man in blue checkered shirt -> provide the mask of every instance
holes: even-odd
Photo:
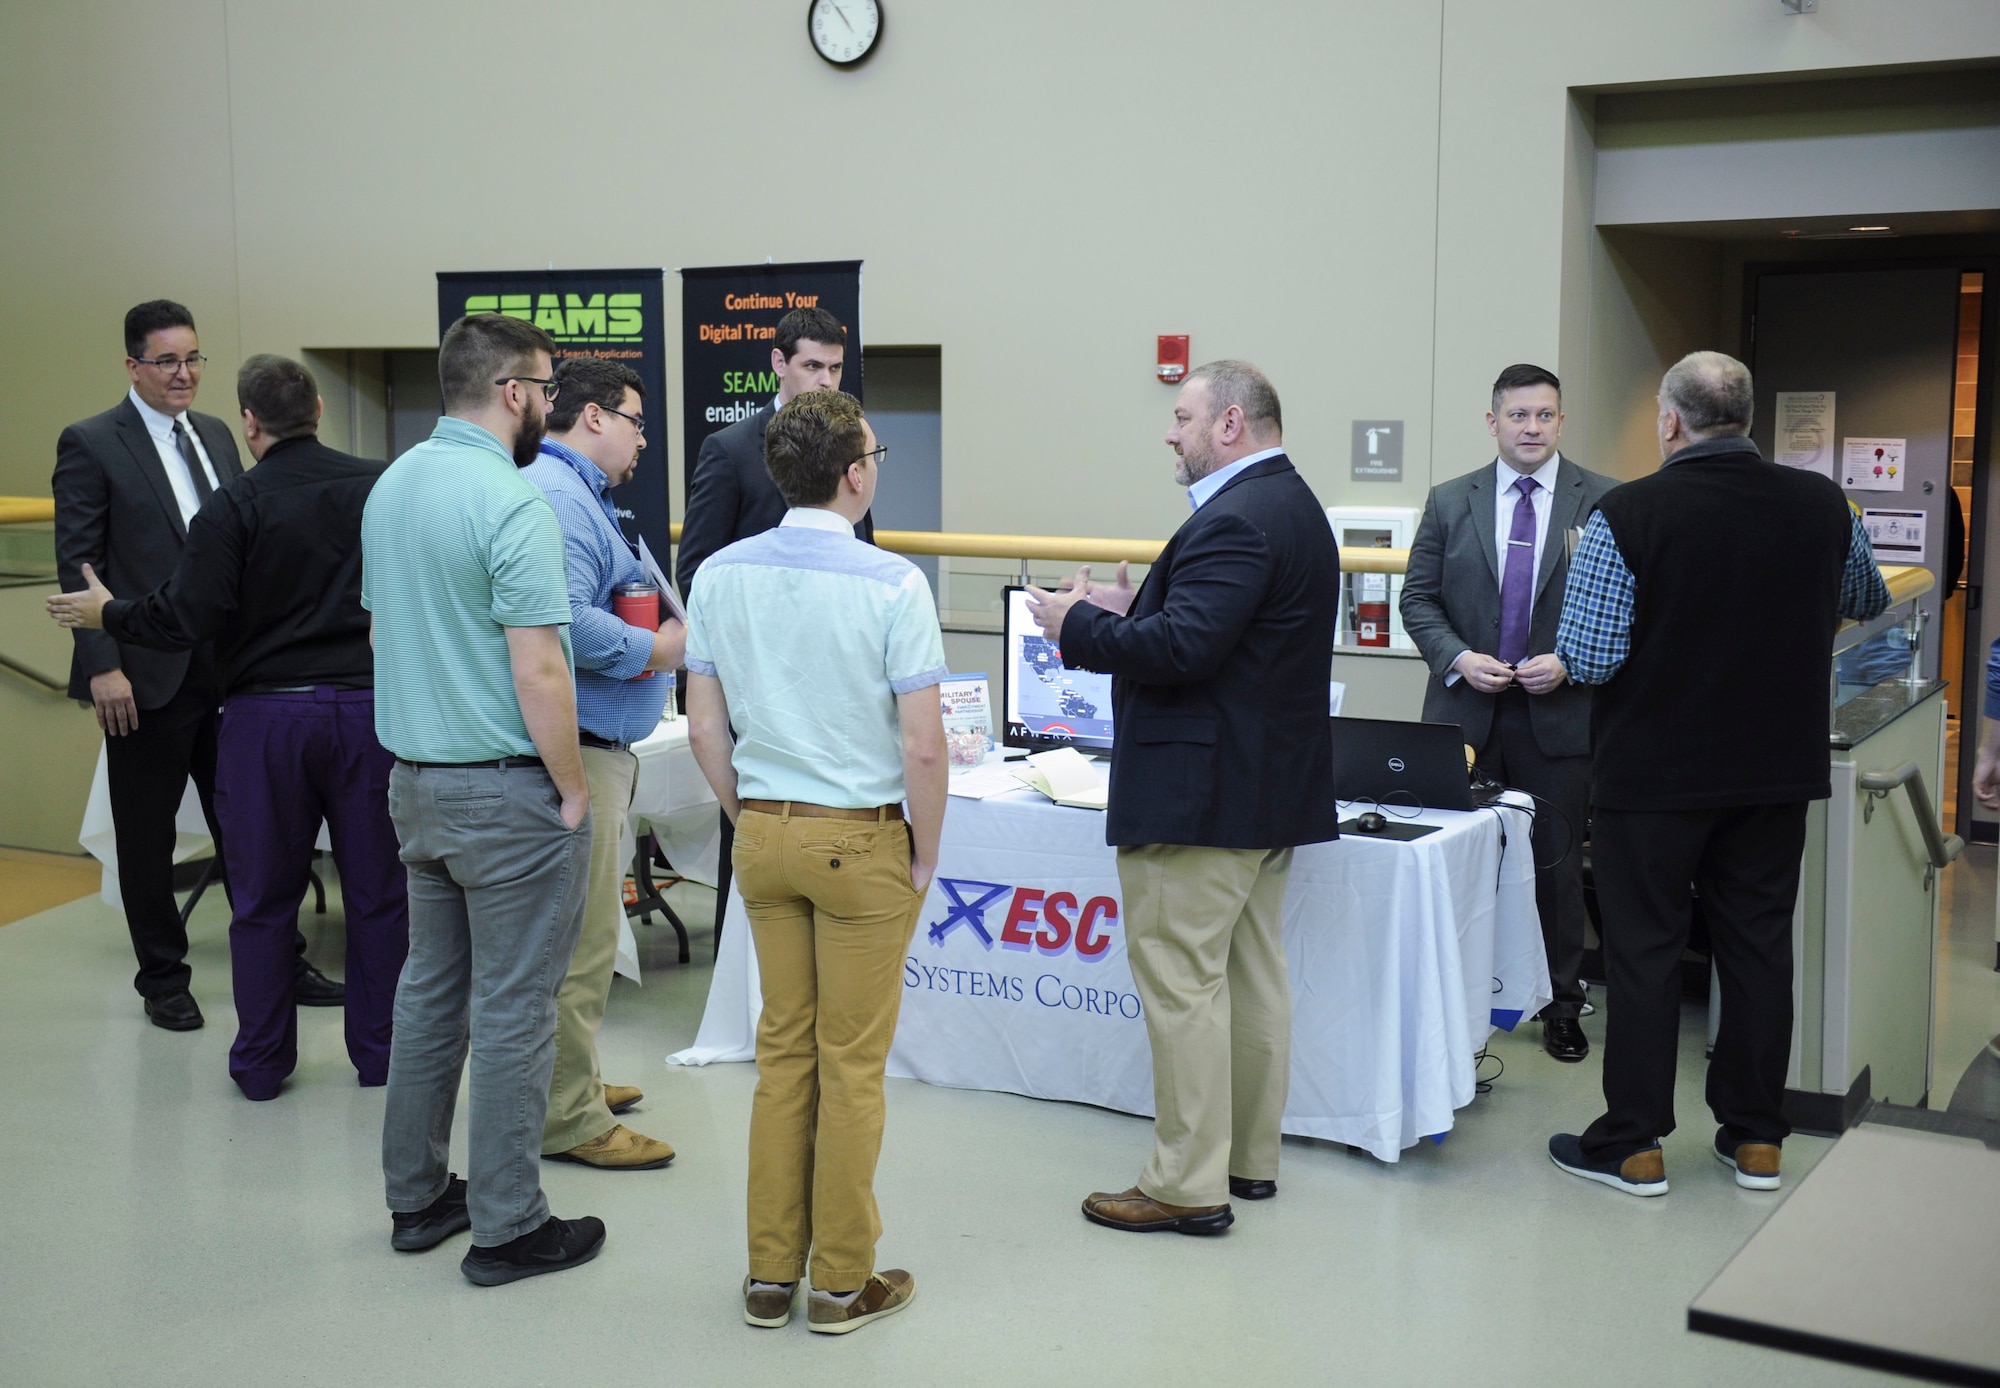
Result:
[[[1890,602],[1863,529],[1831,479],[1767,463],[1749,439],[1754,388],[1747,368],[1719,352],[1687,356],[1664,376],[1659,396],[1660,471],[1605,493],[1571,562],[1555,651],[1572,681],[1593,685],[1592,859],[1603,924],[1607,995],[1603,1082],[1607,1111],[1581,1134],[1555,1134],[1549,1155],[1561,1169],[1639,1196],[1667,1192],[1662,1139],[1671,1132],[1679,1029],[1679,970],[1698,890],[1710,930],[1722,994],[1720,1028],[1709,1067],[1706,1097],[1719,1125],[1711,1150],[1745,1189],[1776,1190],[1786,1123],[1781,1113],[1793,1022],[1791,929],[1809,801],[1831,794],[1825,726],[1832,640],[1841,618],[1872,619]]]

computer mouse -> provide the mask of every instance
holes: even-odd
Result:
[[[1356,821],[1357,827],[1362,833],[1377,834],[1384,832],[1388,827],[1388,820],[1383,814],[1371,811],[1362,813]]]

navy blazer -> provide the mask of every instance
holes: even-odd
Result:
[[[1421,716],[1427,721],[1459,724],[1464,742],[1480,750],[1489,738],[1496,696],[1477,691],[1463,679],[1445,685],[1453,661],[1466,650],[1493,655],[1498,647],[1501,612],[1495,500],[1496,463],[1490,462],[1475,471],[1433,487],[1411,547],[1400,604],[1404,626],[1431,668]],[[1581,527],[1616,480],[1585,469],[1563,454],[1553,486],[1548,530],[1535,582],[1528,646],[1529,656],[1553,652],[1567,580],[1566,532]],[[1552,691],[1529,699],[1530,722],[1538,749],[1546,756],[1582,756],[1590,751],[1590,688],[1567,681]]]
[[[1180,527],[1155,562],[1125,617],[1082,602],[1067,612],[1059,640],[1065,664],[1113,675],[1114,741],[1106,838],[1111,845],[1163,844],[1273,849],[1337,838],[1338,809],[1332,782],[1328,690],[1338,611],[1339,551],[1327,517],[1307,484],[1283,455],[1255,463],[1232,479]]]
[[[82,563],[89,562],[104,585],[120,598],[139,598],[165,583],[174,571],[188,533],[162,462],[137,408],[128,397],[111,410],[68,426],[59,437],[52,488],[55,505],[55,543],[59,585],[64,593],[83,590]],[[118,642],[105,631],[78,628],[75,637],[68,695],[89,702],[92,675],[121,668],[132,686],[139,710],[161,708],[177,694],[190,664],[189,652],[151,650]],[[224,420],[189,410],[188,417],[223,489],[243,472],[234,438]]]
[[[721,547],[775,528],[789,509],[764,463],[765,436],[776,407],[768,403],[752,415],[710,434],[701,445],[689,487],[681,535],[676,552],[674,578],[684,600],[691,595],[694,578],[701,565]],[[855,528],[856,537],[872,544],[874,531],[871,511]]]

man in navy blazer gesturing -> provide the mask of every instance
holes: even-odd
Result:
[[[1325,512],[1282,451],[1280,401],[1265,376],[1246,362],[1218,361],[1196,368],[1181,388],[1168,441],[1195,512],[1172,537],[1142,586],[1089,584],[1087,567],[1061,593],[1030,592],[1036,619],[1071,666],[1112,674],[1115,729],[1106,840],[1117,848],[1130,968],[1145,1011],[1155,1073],[1156,1146],[1135,1187],[1085,1200],[1084,1216],[1104,1226],[1142,1232],[1220,1233],[1234,1221],[1229,1199],[1274,1196],[1289,1065],[1290,1001],[1280,910],[1295,845],[1337,838],[1326,691],[1337,618],[1339,555]]]

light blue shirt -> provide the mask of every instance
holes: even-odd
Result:
[[[741,797],[868,809],[901,802],[905,795],[897,696],[938,685],[946,674],[940,628],[928,583],[911,561],[858,540],[844,517],[823,508],[792,508],[776,528],[722,548],[700,567],[690,596],[686,668],[721,681],[737,739],[732,757]]]
[[[1255,463],[1284,454],[1285,449],[1281,446],[1260,451],[1221,468],[1189,485],[1189,498],[1191,509],[1198,510],[1233,478]]]
[[[597,736],[626,744],[641,740],[657,727],[672,683],[666,678],[640,679],[653,653],[653,633],[627,624],[612,613],[612,589],[617,585],[647,581],[635,547],[624,538],[607,495],[608,477],[591,459],[554,439],[543,440],[540,457],[521,473],[545,493],[563,532],[579,727]]]
[[[383,746],[406,761],[462,763],[538,754],[518,705],[506,628],[555,626],[568,660],[570,616],[561,532],[546,497],[516,468],[510,450],[480,426],[446,415],[431,435],[390,465],[370,492],[363,518],[363,606],[373,614],[376,729]]]

